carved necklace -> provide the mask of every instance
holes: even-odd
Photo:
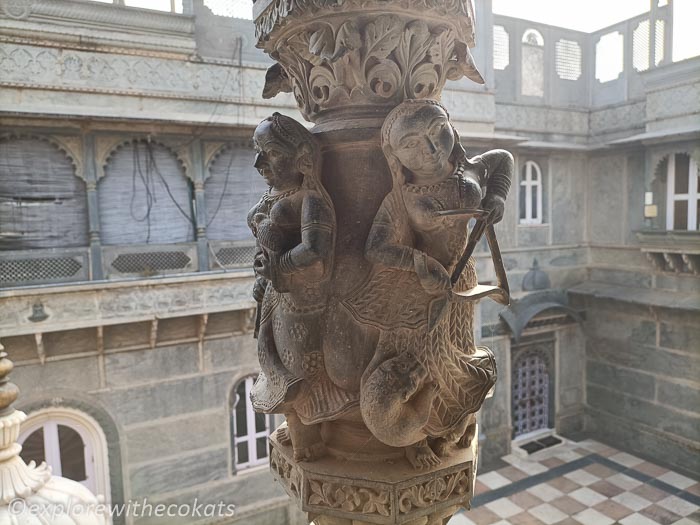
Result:
[[[428,194],[434,194],[446,186],[457,182],[458,186],[461,192],[462,181],[462,176],[465,170],[466,165],[463,160],[462,162],[458,163],[453,174],[440,182],[426,185],[419,185],[407,183],[403,187],[409,192],[423,195]]]
[[[268,215],[272,206],[277,202],[281,200],[294,194],[299,191],[300,187],[296,187],[274,195],[271,194],[271,188],[268,188],[263,195],[261,200]]]

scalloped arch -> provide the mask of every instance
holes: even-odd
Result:
[[[37,140],[48,143],[62,153],[68,160],[73,167],[73,175],[85,182],[82,160],[80,156],[80,152],[74,151],[75,147],[70,146],[65,139],[61,140],[59,137],[28,132],[22,133],[11,132],[0,135],[0,142],[18,139],[30,139]],[[78,137],[70,137],[73,138],[80,138]]]
[[[211,177],[211,169],[222,155],[228,150],[230,150],[236,147],[247,147],[252,148],[252,140],[241,139],[218,144],[217,143],[216,147],[206,152],[205,161],[204,181]]]
[[[656,152],[652,154],[652,168],[650,184],[659,177],[661,164],[672,155],[683,154],[688,156],[695,160],[697,165],[700,166],[700,147],[694,148],[673,148],[666,150]],[[665,173],[663,173],[664,179],[665,181]]]
[[[108,144],[98,156],[102,158],[97,158],[97,180],[99,181],[106,176],[106,169],[112,157],[121,149],[129,145],[137,142],[150,143],[158,145],[163,147],[171,153],[182,169],[182,174],[192,181],[192,169],[188,159],[183,158],[182,154],[165,140],[160,140],[150,139],[146,137],[140,137],[136,138],[132,137],[127,139],[121,138],[115,139]]]

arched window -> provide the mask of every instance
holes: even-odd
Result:
[[[105,169],[105,176],[99,181],[98,189],[102,244],[114,245],[125,244],[165,244],[191,242],[195,237],[192,186],[176,156],[164,146],[144,140],[137,140],[124,145],[111,155]]]
[[[519,190],[519,222],[522,224],[543,224],[543,213],[542,190],[543,185],[542,172],[538,164],[533,161],[526,161],[523,167],[520,179]]]
[[[231,423],[233,458],[233,467],[234,473],[245,469],[268,463],[268,438],[270,430],[270,416],[254,412],[250,396],[255,377],[249,377],[239,382],[232,393],[231,406]]]
[[[668,230],[700,230],[700,186],[698,165],[694,159],[686,154],[680,153],[669,156],[667,160],[667,187],[666,222]]]
[[[252,148],[241,146],[226,147],[226,148],[209,166],[209,175],[204,186],[207,216],[207,238],[213,240],[252,240],[253,238],[246,222],[248,212],[258,201],[267,188],[265,181],[253,166],[256,154]]]
[[[544,93],[544,39],[541,33],[534,29],[529,29],[524,32],[522,40],[521,85],[521,91],[523,96],[543,97]]]
[[[31,249],[81,247],[88,245],[88,228],[86,190],[84,182],[76,176],[73,164],[66,154],[47,141],[29,137],[12,137],[0,140],[0,250],[24,250]]]
[[[52,408],[31,413],[22,425],[18,442],[22,446],[21,457],[25,462],[34,461],[38,464],[44,461],[52,468],[52,473],[81,483],[96,495],[103,495],[108,501],[110,493],[106,439],[102,430],[92,418],[76,410],[65,408]]]

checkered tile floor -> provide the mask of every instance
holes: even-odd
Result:
[[[510,466],[478,475],[472,510],[455,516],[448,525],[700,525],[700,482],[591,440],[574,443],[567,443],[538,452],[525,459],[512,455],[502,458]]]

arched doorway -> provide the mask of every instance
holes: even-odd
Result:
[[[520,345],[514,349],[512,371],[512,413],[513,437],[517,438],[554,427],[553,409],[554,405],[554,379],[552,366],[554,345],[552,341]]]

